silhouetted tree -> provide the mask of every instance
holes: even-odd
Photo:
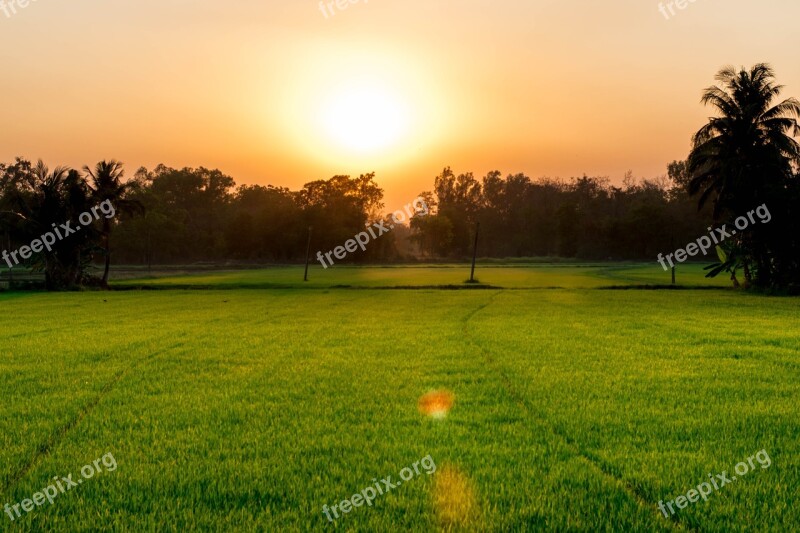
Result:
[[[93,170],[84,165],[84,170],[90,181],[90,186],[94,200],[98,203],[110,201],[118,215],[123,214],[143,214],[144,206],[140,201],[128,198],[130,191],[137,186],[135,182],[124,183],[121,181],[124,174],[122,163],[115,160],[98,162]],[[109,275],[111,255],[110,237],[114,221],[105,216],[102,220],[102,246],[104,250],[105,259],[104,272],[102,278],[102,285],[107,288]]]
[[[40,160],[32,168],[29,163],[18,160],[16,165],[4,173],[7,184],[5,203],[10,208],[5,214],[11,226],[16,241],[28,244],[48,232],[52,232],[64,222],[75,220],[90,207],[90,191],[84,180],[76,171],[63,167],[57,167],[52,171]],[[93,226],[87,226],[69,236],[65,235],[48,248],[43,248],[32,256],[28,263],[32,268],[44,271],[47,289],[54,290],[81,285],[86,279],[85,270],[91,259],[97,234]]]
[[[688,160],[688,170],[691,175],[688,192],[699,195],[699,206],[703,206],[709,199],[713,199],[715,220],[740,216],[764,203],[774,213],[772,227],[754,226],[735,236],[746,281],[764,287],[772,285],[782,277],[774,258],[784,256],[779,227],[790,222],[785,198],[798,184],[793,170],[800,159],[800,146],[794,138],[800,131],[796,120],[800,113],[800,103],[792,97],[773,106],[773,101],[781,94],[782,86],[775,84],[773,71],[767,64],[757,64],[749,70],[725,67],[715,76],[722,86],[711,86],[704,91],[702,102],[715,108],[720,115],[711,119],[694,135],[693,148]]]

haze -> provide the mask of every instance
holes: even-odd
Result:
[[[798,4],[783,1],[697,0],[667,19],[652,0],[492,2],[488,1],[370,0],[324,15],[317,0],[240,0],[236,2],[169,0],[135,2],[118,0],[57,2],[38,0],[8,17],[0,11],[0,32],[4,104],[0,109],[0,150],[6,163],[18,156],[77,167],[110,157],[124,161],[130,176],[139,166],[167,165],[220,168],[241,183],[275,184],[296,188],[311,180],[376,171],[389,207],[402,204],[432,186],[433,177],[446,165],[481,176],[490,170],[552,176],[605,175],[619,182],[626,170],[647,178],[664,174],[667,162],[687,155],[690,136],[710,114],[698,101],[720,66],[769,62],[786,88],[784,96],[800,96]]]

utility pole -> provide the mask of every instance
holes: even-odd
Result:
[[[307,245],[306,260],[305,267],[304,282],[308,282],[308,274],[310,255],[312,232],[313,227],[309,225],[308,232],[308,238]]]
[[[13,290],[13,267],[9,265],[9,290]],[[11,244],[11,238],[10,231],[6,232],[8,248],[10,250],[12,249]]]
[[[673,286],[676,285],[676,265],[675,267],[674,263],[671,269],[671,282]],[[674,244],[675,240],[673,235],[671,239],[671,249],[673,249],[674,251],[675,246]]]
[[[475,283],[474,275],[476,263],[477,253],[478,240],[479,236],[480,222],[477,222],[476,225],[475,234],[472,263],[470,279],[469,282],[471,283]]]

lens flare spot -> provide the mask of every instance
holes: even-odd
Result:
[[[462,526],[474,521],[477,510],[477,503],[474,490],[468,478],[454,467],[446,464],[437,472],[434,487],[433,497],[435,510],[437,518],[443,527]]]
[[[446,417],[452,407],[454,399],[453,394],[447,391],[434,391],[424,395],[419,399],[418,406],[420,412],[425,415],[437,419],[442,419]]]

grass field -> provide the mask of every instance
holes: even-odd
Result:
[[[635,265],[482,268],[478,276],[487,290],[368,290],[381,287],[461,285],[469,272],[449,267],[314,270],[306,291],[297,268],[119,281],[118,289],[149,285],[165,290],[52,294],[0,293],[0,380],[3,416],[0,423],[0,505],[18,503],[50,484],[54,476],[79,478],[79,468],[110,452],[119,468],[100,474],[15,520],[0,515],[0,530],[17,531],[302,531],[332,529],[352,531],[686,531],[791,531],[800,523],[800,448],[797,393],[800,374],[800,299],[758,296],[725,290],[598,290],[609,286],[670,283],[663,270]],[[764,449],[772,465],[752,471],[666,519],[656,506],[733,467]],[[437,472],[421,474],[330,524],[322,511],[390,475],[396,482],[400,471],[430,454]],[[451,391],[455,403],[446,419],[432,419],[418,412],[418,398],[433,390]],[[681,269],[678,282],[688,286],[726,285],[725,280],[706,281],[699,266]],[[177,290],[188,287],[227,288],[223,291]]]
[[[469,269],[462,266],[438,265],[370,267],[338,267],[326,270],[317,265],[310,270],[309,282],[303,283],[303,270],[296,267],[284,267],[256,270],[236,270],[165,275],[161,273],[148,277],[139,271],[130,272],[114,283],[117,288],[227,289],[234,288],[351,288],[461,287],[469,277]],[[665,286],[671,284],[671,274],[655,264],[622,263],[525,265],[526,264],[497,266],[493,264],[479,267],[476,277],[483,285],[501,288],[597,288],[621,286]],[[730,282],[722,277],[707,279],[700,264],[681,265],[676,278],[677,285],[687,287],[730,287]]]

